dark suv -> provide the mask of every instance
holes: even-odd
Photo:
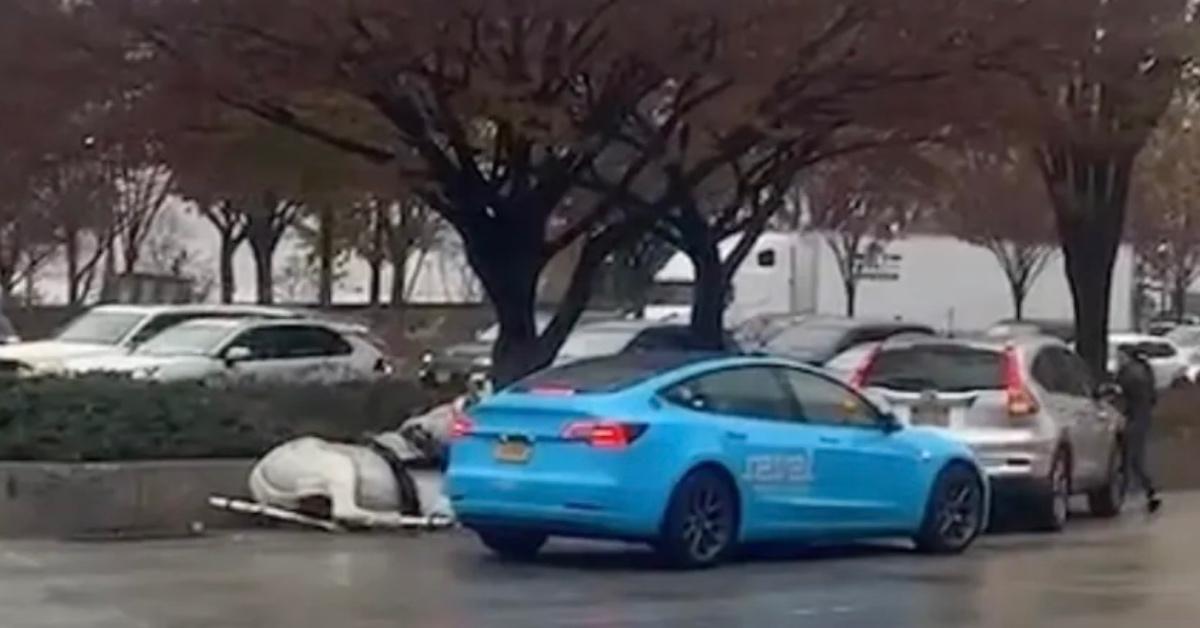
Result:
[[[877,321],[830,317],[805,317],[796,319],[793,323],[768,327],[769,331],[759,336],[756,343],[745,348],[783,356],[817,365],[822,365],[847,349],[864,344],[881,342],[895,336],[913,334],[934,336],[936,332],[929,326],[899,321]]]

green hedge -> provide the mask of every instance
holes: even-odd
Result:
[[[392,429],[411,416],[432,406],[437,401],[415,383],[395,381],[334,386],[262,385],[214,388],[191,383],[161,384],[109,377],[87,377],[74,379],[9,380],[0,384],[0,460],[90,461],[252,457],[259,456],[276,444],[298,435],[314,435],[337,440],[356,440],[367,432]]]

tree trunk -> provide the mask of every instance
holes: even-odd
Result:
[[[382,276],[383,260],[377,257],[369,260],[368,300],[370,307],[374,308],[379,306],[381,302]]]
[[[852,318],[856,316],[857,308],[857,296],[858,280],[854,278],[848,278],[843,280],[843,284],[846,303],[845,313],[848,318]]]
[[[723,348],[724,324],[724,315],[727,303],[728,283],[716,244],[710,242],[708,246],[697,247],[687,253],[695,268],[695,282],[693,288],[693,301],[691,317],[691,331],[700,349],[720,350]]]
[[[1173,281],[1172,308],[1172,315],[1176,323],[1183,324],[1186,318],[1187,310],[1186,303],[1188,286],[1187,277],[1187,273],[1177,270],[1174,275]]]
[[[319,234],[318,251],[320,268],[319,275],[318,301],[321,306],[327,307],[333,304],[334,269],[334,237],[335,219],[332,207],[327,203],[319,207]]]
[[[273,267],[274,248],[259,240],[251,239],[250,243],[254,258],[256,278],[257,303],[264,305],[274,304],[274,294]]]
[[[219,285],[221,302],[228,304],[233,302],[235,291],[234,259],[237,247],[232,234],[223,232],[220,236],[219,255]]]
[[[378,209],[373,214],[370,254],[368,260],[370,271],[368,296],[369,304],[373,307],[377,307],[381,304],[382,288],[382,270],[385,259],[386,233],[386,215]]]
[[[1133,165],[1133,155],[1092,158],[1082,151],[1068,152],[1062,162],[1072,167],[1068,170],[1052,169],[1050,173],[1063,172],[1060,177],[1050,176],[1048,187],[1054,200],[1056,221],[1063,252],[1067,277],[1073,297],[1076,328],[1075,349],[1088,365],[1097,381],[1107,379],[1108,339],[1113,271],[1123,233],[1130,178]]]
[[[499,328],[498,340],[493,347],[491,376],[496,389],[505,387],[544,365],[549,360],[539,354],[538,331],[535,323],[534,310],[540,268],[536,264],[520,260],[511,260],[507,263],[492,259],[492,268],[481,274],[481,280],[495,311]],[[474,268],[485,268],[480,265],[473,263]]]
[[[1016,282],[1013,282],[1011,286],[1014,311],[1014,319],[1017,321],[1023,321],[1025,316],[1024,307],[1027,295],[1025,287],[1021,286]]]
[[[71,228],[66,228],[64,235],[64,252],[67,269],[67,297],[68,305],[74,306],[80,302],[80,281],[81,275],[79,265],[79,243],[78,230]]]

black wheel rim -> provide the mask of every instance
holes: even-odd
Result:
[[[1119,450],[1113,456],[1111,463],[1111,483],[1110,488],[1112,501],[1119,511],[1124,502],[1128,486],[1123,457]]]
[[[691,494],[683,524],[682,537],[689,553],[695,560],[702,561],[711,560],[719,555],[729,543],[732,530],[732,509],[723,491],[717,486],[698,486]]]
[[[948,485],[944,493],[938,513],[938,533],[944,544],[950,547],[959,547],[971,541],[977,535],[980,525],[982,507],[982,493],[978,483],[971,478],[963,478]]]
[[[1057,524],[1061,525],[1065,523],[1069,515],[1070,497],[1069,480],[1065,465],[1060,462],[1055,465],[1052,480],[1053,502],[1052,506],[1054,519]]]

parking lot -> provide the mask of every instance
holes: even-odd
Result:
[[[296,628],[535,626],[890,626],[899,628],[1051,626],[1057,627],[1193,626],[1200,609],[1200,547],[1194,533],[1200,526],[1200,494],[1172,495],[1165,513],[1152,521],[1133,511],[1117,522],[1076,520],[1064,535],[1008,534],[988,537],[961,558],[929,558],[881,545],[784,551],[778,550],[713,571],[686,573],[661,571],[642,549],[570,543],[551,546],[542,561],[528,566],[497,563],[466,534],[451,533],[427,536],[330,536],[314,533],[263,531],[187,540],[119,543],[0,542],[0,600],[6,628],[85,626],[92,628],[152,628],[289,626]]]

